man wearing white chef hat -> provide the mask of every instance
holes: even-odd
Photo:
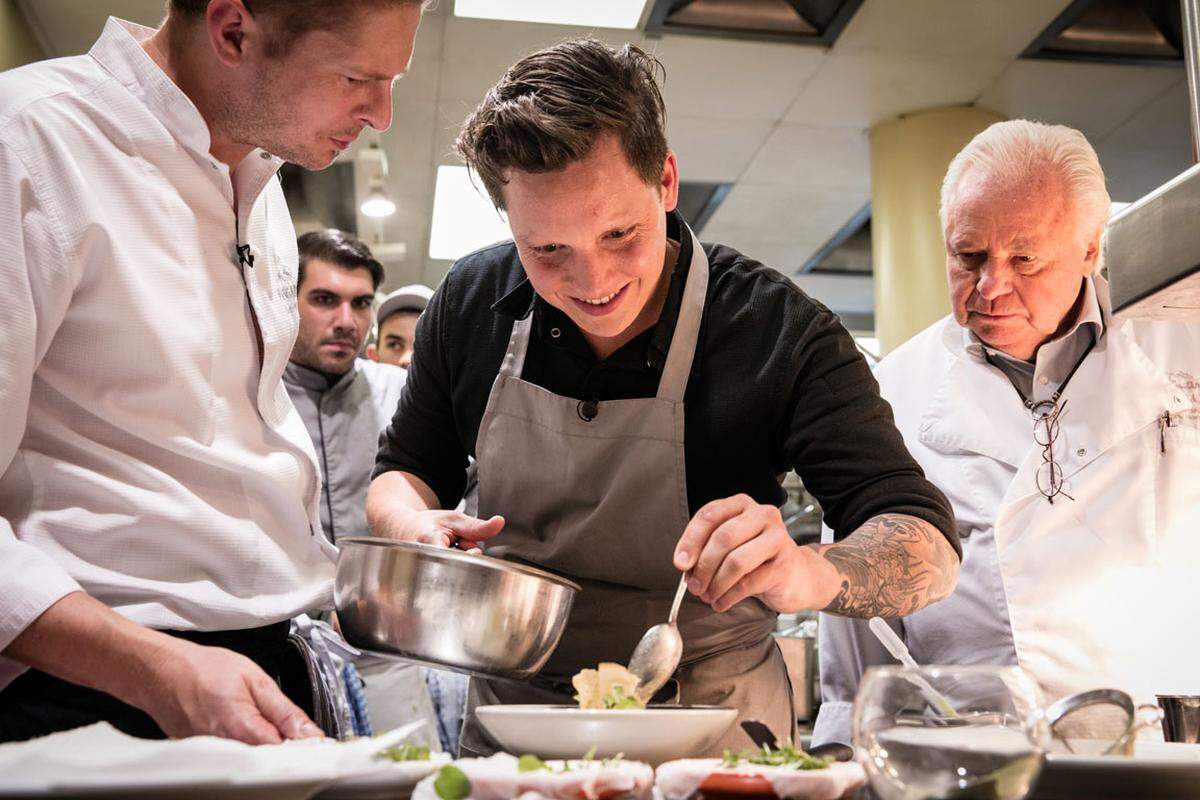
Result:
[[[1200,324],[1113,318],[1106,280],[1099,274],[1102,230],[1111,210],[1103,173],[1091,144],[1076,130],[1021,120],[996,123],[977,136],[950,164],[942,189],[941,210],[953,313],[894,351],[875,372],[911,451],[953,504],[965,555],[958,587],[948,600],[895,621],[917,662],[935,664],[1020,664],[1041,686],[1048,702],[1070,693],[1105,687],[1125,689],[1139,701],[1154,703],[1154,692],[1195,691],[1200,638],[1185,618],[1200,602]],[[859,678],[866,666],[889,661],[864,624],[825,615],[820,621],[822,705],[813,740],[849,742],[851,709]],[[1112,738],[1107,722],[1096,717],[1069,731],[1076,736]]]
[[[683,703],[728,705],[790,737],[796,722],[786,668],[772,637],[777,612],[817,607],[854,615],[902,614],[948,594],[959,563],[949,509],[906,452],[864,360],[835,316],[777,272],[725,246],[700,244],[676,210],[680,167],[667,145],[656,60],[632,45],[616,51],[593,39],[575,39],[530,55],[511,67],[465,123],[457,147],[509,220],[515,240],[482,249],[457,261],[420,319],[407,387],[382,444],[367,507],[374,533],[447,546],[485,546],[489,554],[545,567],[583,584],[560,644],[536,682],[524,685],[472,679],[471,703],[570,703],[572,675],[601,661],[627,661],[644,630],[665,620],[682,571],[690,571],[690,594],[680,614],[684,653],[676,678]],[[778,476],[796,468],[839,534],[837,544],[800,548],[789,536],[778,510],[785,496]],[[469,717],[460,743],[467,753],[496,748]],[[452,511],[464,493],[469,456],[478,467],[478,491],[468,500],[472,515]],[[743,746],[743,735],[736,729],[713,748]]]
[[[6,415],[0,433],[0,740],[23,739],[103,720],[141,737],[211,734],[260,743],[321,734],[304,709],[318,706],[307,670],[288,637],[288,618],[331,603],[334,546],[322,533],[318,514],[319,474],[312,443],[280,379],[297,333],[295,232],[275,173],[285,159],[316,170],[325,167],[368,126],[383,130],[391,123],[391,83],[407,70],[422,9],[418,0],[170,0],[168,17],[158,31],[111,18],[89,54],[30,65],[0,76],[0,328],[0,406]]]

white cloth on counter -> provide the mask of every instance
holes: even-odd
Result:
[[[601,798],[622,797],[631,800],[650,800],[654,790],[654,770],[647,763],[614,759],[604,760],[553,760],[545,762],[545,768],[521,772],[517,757],[501,752],[486,758],[465,758],[452,763],[469,781],[467,800],[597,800]],[[418,783],[412,794],[412,800],[441,800],[435,788],[436,775],[432,774]]]
[[[802,769],[786,766],[757,765],[742,763],[735,767],[722,767],[722,759],[682,759],[661,764],[656,771],[656,786],[664,800],[687,800],[695,796],[702,783],[715,773],[732,776],[764,778],[770,784],[775,796],[787,800],[838,800],[851,794],[866,783],[866,775],[862,766],[854,762],[835,762],[823,769]]]
[[[5,416],[0,435],[0,650],[59,598],[80,588],[137,623],[156,628],[222,630],[262,626],[330,604],[335,550],[319,530],[319,474],[312,443],[280,379],[297,333],[295,232],[275,173],[282,161],[256,149],[232,173],[209,154],[210,133],[197,108],[139,46],[152,30],[111,19],[89,54],[33,64],[0,74],[0,331],[0,404]],[[0,687],[20,673],[21,666],[0,658]],[[254,261],[239,265],[239,244]],[[262,357],[256,343],[255,318],[261,331]]]
[[[905,640],[918,664],[1018,664],[1039,684],[1048,703],[1072,693],[1098,688],[1122,688],[1139,703],[1155,703],[1154,693],[1197,693],[1200,636],[1179,622],[1180,610],[1200,607],[1200,535],[1200,324],[1113,318],[1107,283],[1097,276],[1091,283],[1106,331],[1065,389],[1053,457],[1063,470],[1066,494],[1050,504],[1038,489],[1035,474],[1043,462],[1043,447],[1035,443],[1032,417],[1011,384],[951,316],[933,325],[888,356],[876,370],[882,394],[892,405],[905,442],[930,479],[951,500],[965,554],[957,586],[952,596],[891,624]],[[813,743],[850,742],[853,702],[862,673],[872,665],[892,662],[862,621],[822,614],[819,624],[823,703],[814,728]],[[1066,736],[1113,739],[1116,731],[1098,717],[1064,723]]]
[[[291,740],[277,745],[253,745],[207,735],[175,740],[149,740],[128,736],[104,722],[23,742],[0,745],[0,787],[6,793],[61,791],[70,788],[99,790],[105,787],[157,787],[163,790],[206,784],[231,786],[287,782],[329,783],[342,779],[385,773],[400,779],[407,775],[413,783],[450,759],[442,754],[433,754],[428,761],[398,763],[376,757],[380,751],[409,739],[417,724],[372,738],[341,742],[330,739]]]

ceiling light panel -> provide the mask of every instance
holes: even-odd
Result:
[[[591,27],[630,29],[637,27],[645,6],[646,0],[553,0],[507,0],[500,2],[493,0],[455,0],[455,15],[461,17]]]
[[[472,183],[466,166],[443,165],[438,167],[435,191],[429,250],[429,258],[454,260],[484,246],[512,237],[507,221],[495,208],[489,199]]]

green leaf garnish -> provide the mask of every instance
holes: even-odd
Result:
[[[833,757],[815,757],[793,746],[790,742],[786,742],[775,749],[765,745],[760,750],[736,752],[725,750],[721,762],[721,768],[733,769],[743,762],[755,765],[789,767],[800,770],[826,769],[833,761]]]
[[[544,761],[533,755],[528,754],[522,755],[518,758],[518,773],[527,773],[542,770],[549,771],[549,767]]]
[[[451,765],[445,765],[438,773],[434,781],[434,788],[436,793],[441,800],[465,800],[471,794],[471,782],[460,769]]]
[[[582,759],[584,761],[590,761],[594,760],[597,750],[597,748],[594,744],[585,754]]]
[[[376,757],[390,760],[396,762],[404,762],[429,760],[430,754],[430,747],[405,743],[377,752]]]
[[[622,709],[644,708],[644,704],[634,696],[626,695],[622,686],[616,684],[602,699],[604,708],[609,710]]]

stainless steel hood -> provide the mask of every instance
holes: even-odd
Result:
[[[1104,249],[1114,313],[1123,318],[1200,319],[1200,163],[1191,168],[1121,211],[1110,220],[1106,228]],[[1181,0],[1186,68],[1190,96],[1193,157],[1195,162],[1200,144],[1200,31],[1198,19],[1199,0]]]

